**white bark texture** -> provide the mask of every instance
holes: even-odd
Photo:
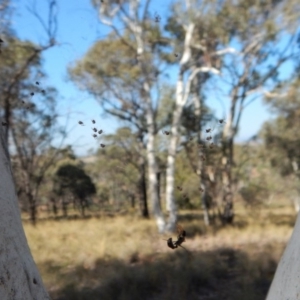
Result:
[[[11,167],[10,161],[4,138],[4,131],[0,127],[0,217],[0,300],[39,300],[50,299],[47,293],[31,254],[22,225],[15,187]]]
[[[185,66],[190,59],[191,55],[191,50],[190,46],[195,25],[194,23],[189,24],[185,37],[184,49],[180,63],[178,77],[176,85],[176,101],[174,110],[173,114],[173,118],[171,130],[171,135],[168,150],[167,164],[166,177],[166,207],[169,214],[169,219],[168,223],[167,228],[170,231],[174,230],[177,219],[177,211],[174,196],[174,187],[175,165],[176,151],[177,145],[179,138],[179,130],[181,117],[184,105],[186,104],[190,91],[190,87],[184,86],[184,79],[183,77]],[[188,82],[190,85],[192,75],[190,75]]]
[[[280,261],[278,266],[266,300],[295,300],[300,299],[300,234],[300,215],[299,213],[294,229],[293,233],[287,246]]]

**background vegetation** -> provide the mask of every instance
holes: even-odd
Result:
[[[67,144],[71,114],[58,109],[59,90],[43,84],[47,77],[43,69],[43,53],[60,45],[57,39],[57,3],[53,0],[47,2],[47,17],[42,16],[32,4],[28,10],[38,20],[45,35],[41,44],[23,40],[12,29],[13,1],[0,0],[1,31],[0,50],[0,106],[1,128],[5,133],[15,177],[16,186],[25,229],[32,252],[53,299],[265,299],[277,263],[289,237],[300,206],[299,174],[300,152],[299,117],[300,113],[299,82],[299,23],[300,11],[298,1],[171,1],[168,16],[149,10],[150,1],[90,1],[100,20],[111,32],[98,39],[83,56],[68,67],[68,80],[88,92],[107,116],[111,116],[119,126],[112,134],[95,118],[73,120],[73,128],[83,127],[87,135],[93,136],[98,151],[78,157],[76,146]],[[250,103],[262,98],[273,115],[252,138],[243,142],[236,142],[242,116]],[[185,248],[171,250],[163,239],[176,238],[176,224],[181,224],[187,233]],[[221,95],[221,101],[228,101],[228,110],[220,118],[208,99]]]

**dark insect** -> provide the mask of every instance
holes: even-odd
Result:
[[[0,53],[2,53],[1,47],[2,49],[2,43],[4,42],[0,37]]]
[[[172,238],[170,238],[167,240],[167,244],[169,248],[174,249],[178,248],[179,246],[185,249],[186,250],[181,244],[186,241],[185,240],[186,232],[181,225],[177,225],[177,233],[178,231],[177,241],[173,241]]]
[[[97,128],[93,128],[93,131],[96,132],[97,132]]]
[[[200,192],[204,192],[204,188],[203,190],[200,186],[199,190]]]
[[[96,138],[98,136],[95,134],[93,134],[93,137]]]
[[[164,131],[162,132],[166,135],[170,135],[170,132],[168,131]]]
[[[34,92],[31,92],[30,95],[33,96],[34,96]]]
[[[221,124],[225,123],[224,119],[221,119],[217,121],[220,123]]]
[[[102,134],[103,132],[103,130],[99,130],[98,133],[98,134]]]
[[[35,85],[39,85],[39,82],[38,81],[34,82],[37,84]]]
[[[180,54],[176,53],[174,55],[177,59],[179,55]]]
[[[172,241],[172,238],[169,238],[167,241],[166,239],[168,247],[171,247],[169,248],[174,249],[178,247],[176,245],[175,247],[175,242]]]
[[[84,125],[82,121],[78,121],[79,126],[80,125]]]
[[[178,186],[177,185],[177,189],[180,191],[184,190],[181,188],[183,187]]]
[[[92,120],[92,123],[95,124],[97,122],[94,120]]]
[[[205,161],[206,159],[204,155],[201,155],[200,157],[202,161]]]
[[[209,147],[211,149],[215,148],[214,147],[214,143],[211,143]]]
[[[0,122],[2,123],[2,126],[7,126],[8,124],[8,123],[4,121]]]
[[[184,242],[185,242],[186,231],[184,230],[182,226],[178,224],[177,227],[178,236],[177,237],[177,241],[175,243],[176,246],[181,246],[182,248],[181,244]]]
[[[208,141],[212,139],[212,136],[209,136],[205,139]]]
[[[101,148],[105,148],[105,145],[104,144],[100,144]]]
[[[41,93],[44,94],[45,94],[45,90],[41,90]]]
[[[207,128],[209,129],[206,129],[206,133],[207,133],[211,132],[211,128]]]

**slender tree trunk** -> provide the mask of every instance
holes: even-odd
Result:
[[[86,200],[84,199],[79,199],[80,206],[81,216],[84,217],[85,217]]]
[[[4,131],[5,129],[5,141],[7,145],[8,143],[9,136],[9,132],[11,117],[11,108],[9,100],[10,102],[10,97],[5,97],[4,112],[4,119],[7,124],[6,125]]]
[[[173,118],[173,122],[171,130],[171,135],[169,145],[168,155],[167,159],[166,180],[166,207],[169,214],[168,226],[167,229],[172,232],[175,228],[175,225],[177,221],[177,210],[175,202],[174,194],[175,178],[175,163],[177,148],[177,144],[180,137],[178,131],[180,123],[180,119],[182,114],[183,107],[182,105],[178,105],[174,113]]]
[[[268,294],[266,300],[278,300],[289,299],[293,300],[299,299],[300,291],[300,284],[299,280],[300,274],[300,262],[299,258],[300,254],[300,214],[298,214],[297,220],[294,228],[293,233],[287,246],[283,254],[279,263],[273,280]]]
[[[234,218],[234,208],[232,188],[232,170],[234,154],[234,138],[236,130],[234,123],[235,114],[237,98],[238,88],[236,88],[232,91],[230,112],[223,131],[222,152],[222,164],[223,168],[222,173],[222,193],[223,211],[220,216],[223,223],[228,224],[232,223]]]
[[[138,188],[139,204],[141,215],[141,216],[145,218],[149,218],[148,204],[147,201],[147,193],[146,172],[146,164],[143,150],[144,150],[143,136],[143,132],[142,131],[139,135],[138,139],[139,145],[139,149],[141,153],[139,159],[139,173]]]
[[[191,57],[191,45],[193,33],[196,24],[190,23],[187,27],[184,44],[184,49],[180,63],[179,71],[176,86],[176,101],[174,110],[172,123],[170,140],[169,144],[168,153],[166,175],[166,207],[169,214],[169,218],[167,228],[168,231],[174,231],[177,220],[177,210],[175,202],[174,193],[175,160],[176,157],[177,145],[179,138],[179,129],[181,122],[181,118],[184,106],[187,102],[190,91],[191,83],[196,73],[189,76],[185,85],[184,74],[187,69],[187,64]]]
[[[155,113],[151,99],[151,79],[149,78],[147,68],[145,67],[144,54],[145,49],[143,31],[141,27],[135,25],[136,29],[135,34],[137,46],[137,55],[140,67],[146,79],[143,84],[142,91],[146,105],[146,123],[148,135],[146,145],[146,154],[148,166],[148,188],[150,200],[151,201],[153,214],[155,218],[159,232],[162,233],[164,232],[166,228],[163,214],[160,208],[159,201],[157,193],[157,179],[156,174],[158,169],[157,164],[155,153],[155,136],[156,132],[155,119]]]
[[[143,161],[140,165],[140,176],[138,188],[139,192],[139,204],[141,215],[142,217],[147,218],[149,217],[148,205],[147,200],[147,194],[146,177],[145,162]]]
[[[30,220],[32,224],[33,225],[35,226],[36,225],[36,221],[37,211],[36,202],[34,197],[30,191],[29,192],[28,194],[27,192],[27,197],[29,202],[30,216]]]
[[[161,173],[159,172],[158,171],[156,175],[157,177],[157,192],[159,204],[160,209],[162,210],[161,201]]]
[[[154,119],[150,117],[152,116],[148,116],[149,122],[149,126],[152,130],[148,131],[147,152],[148,169],[149,187],[149,195],[151,200],[153,213],[154,217],[155,217],[159,232],[162,233],[165,231],[165,222],[160,206],[157,191],[157,176],[156,178],[157,168],[156,159],[154,149],[154,130],[150,127],[154,127],[153,120]]]
[[[62,200],[62,205],[63,217],[66,218],[68,217],[68,211],[67,209],[68,205],[68,201],[66,201],[63,197]]]
[[[52,198],[51,196],[50,202],[51,200],[52,207],[52,211],[55,217],[57,216],[57,206],[55,198]]]
[[[1,205],[0,214],[0,276],[1,280],[0,291],[0,300],[6,300],[17,299],[28,300],[37,299],[39,300],[50,299],[44,286],[29,249],[22,225],[14,183],[7,147],[5,141],[4,132],[0,126],[0,207]]]
[[[200,196],[201,205],[203,212],[203,219],[206,226],[210,226],[210,220],[207,202],[208,195],[207,192],[205,176],[205,166],[202,159],[203,155],[202,151],[199,147],[198,152],[198,164],[197,173],[199,180]],[[198,144],[202,143],[202,131],[201,120],[202,122],[201,114],[203,105],[201,97],[199,96],[200,84],[199,76],[196,76],[193,82],[193,100],[195,108],[196,125],[197,135],[197,140]]]
[[[131,194],[130,195],[131,208],[133,208],[134,210],[135,206],[135,196],[133,193]]]

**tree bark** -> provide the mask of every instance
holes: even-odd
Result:
[[[174,197],[174,186],[175,166],[175,162],[178,139],[179,139],[179,129],[183,108],[186,103],[189,92],[188,88],[184,84],[184,74],[186,70],[186,63],[190,60],[191,54],[191,50],[190,45],[195,25],[193,24],[189,24],[185,37],[184,45],[184,49],[180,63],[178,76],[176,86],[176,101],[174,110],[171,131],[171,135],[169,144],[167,161],[166,178],[166,207],[169,214],[169,218],[167,228],[170,231],[174,231],[177,220],[177,210]]]
[[[3,129],[0,128],[0,201],[1,208],[0,213],[0,300],[9,300],[13,299],[20,300],[37,300],[50,299],[40,276],[29,249],[22,225],[17,199],[9,156],[5,140]]]
[[[300,275],[300,241],[299,237],[300,233],[300,213],[298,216],[294,229],[293,233],[280,261],[278,266],[272,283],[268,294],[266,300],[278,300],[289,299],[293,300],[300,299],[300,283],[299,279]]]

